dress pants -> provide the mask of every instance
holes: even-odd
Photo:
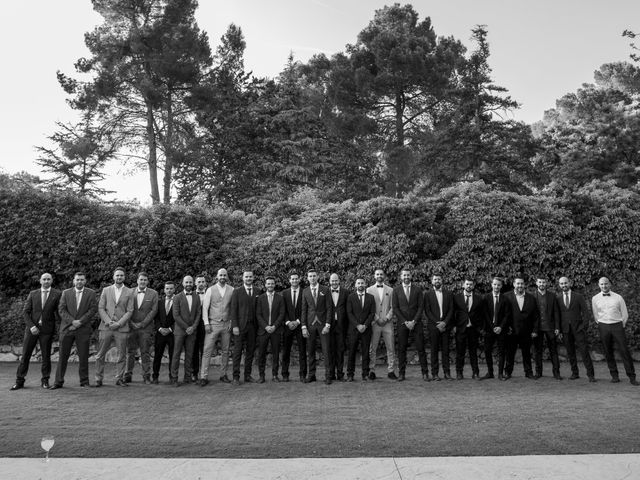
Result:
[[[257,335],[258,351],[258,368],[260,376],[264,376],[266,367],[267,348],[269,344],[271,345],[272,361],[272,376],[277,376],[279,371],[279,356],[282,333],[282,329],[278,328],[271,334],[265,332],[261,335]]]
[[[444,374],[450,375],[450,359],[449,355],[450,349],[450,330],[446,328],[444,332],[440,332],[433,322],[428,322],[427,326],[431,344],[430,360],[431,362],[431,372],[434,377],[439,374],[439,352],[441,352],[442,360],[442,368]]]
[[[170,333],[166,335],[162,335],[160,332],[156,331],[154,341],[153,377],[154,379],[158,379],[165,348],[168,348],[169,360],[169,375],[170,379],[174,379],[171,376],[171,362],[173,357],[174,345],[174,334]]]
[[[303,336],[301,326],[297,326],[294,330],[291,330],[285,325],[283,335],[282,374],[284,378],[289,377],[289,370],[291,351],[294,339],[295,339],[298,347],[299,355],[299,373],[300,377],[306,377],[307,373],[307,357],[306,340]]]
[[[197,325],[195,334],[195,338],[194,347],[192,355],[192,374],[196,376],[200,370],[201,362],[204,350],[204,342],[206,333],[203,322],[201,320]]]
[[[316,352],[317,340],[319,339],[324,359],[325,373],[325,378],[330,378],[330,364],[331,360],[330,343],[330,333],[326,334],[321,334],[325,324],[316,322],[308,327],[309,336],[307,339],[308,367],[308,371],[309,377],[315,377],[317,368]]]
[[[635,371],[633,361],[628,348],[625,332],[621,321],[613,324],[608,324],[598,323],[598,327],[602,343],[605,356],[610,373],[612,377],[618,377],[618,369],[614,354],[614,346],[617,346],[619,352],[622,358],[625,372],[630,379],[636,379]]]
[[[543,361],[542,363],[544,346],[545,340],[548,347],[552,364],[552,372],[554,376],[560,375],[560,365],[557,350],[556,337],[554,331],[540,331],[537,337],[533,340],[534,354],[536,374],[541,376],[543,372]]]
[[[484,337],[484,345],[485,357],[488,373],[494,375],[493,358],[493,349],[494,345],[497,345],[498,357],[498,374],[503,375],[505,370],[506,352],[505,340],[506,334],[502,332],[499,334],[487,331]]]
[[[525,375],[532,375],[533,373],[531,358],[531,345],[532,341],[531,337],[531,333],[527,331],[519,334],[514,333],[505,337],[505,341],[507,353],[505,372],[508,375],[512,375],[515,361],[515,357],[518,347],[521,349],[523,366]]]
[[[377,350],[380,342],[380,338],[382,337],[385,345],[387,358],[387,369],[388,373],[394,372],[395,366],[395,353],[394,330],[393,322],[388,322],[381,326],[374,322],[371,327],[372,334],[369,354],[370,360],[370,371],[376,372],[375,371],[377,356]]]
[[[568,358],[571,368],[572,374],[579,375],[576,353],[576,347],[579,351],[588,376],[589,377],[594,377],[594,367],[587,346],[586,335],[584,331],[574,332],[573,328],[570,328],[569,332],[564,334],[564,342]]]
[[[216,341],[220,339],[221,356],[220,373],[220,378],[227,375],[231,335],[230,329],[230,321],[226,322],[216,322],[211,325],[211,333],[205,333],[200,374],[200,379],[207,379],[211,360]]]
[[[479,370],[477,353],[479,344],[479,332],[472,326],[468,326],[461,333],[458,329],[455,334],[456,340],[456,371],[458,374],[462,374],[464,367],[465,356],[467,349],[469,353],[469,360],[473,374],[479,374]]]
[[[331,354],[330,365],[331,378],[333,379],[337,378],[340,379],[344,377],[344,366],[345,340],[346,332],[341,328],[337,328],[334,326],[330,331],[329,335],[330,339],[330,350]]]
[[[240,333],[240,335],[234,335],[233,360],[233,379],[240,379],[240,365],[242,357],[243,346],[245,351],[244,376],[245,378],[251,376],[252,367],[256,346],[256,328],[252,325],[248,325]]]
[[[419,357],[422,373],[424,375],[428,374],[428,368],[424,342],[424,335],[422,323],[416,323],[414,329],[410,330],[403,324],[398,324],[398,350],[399,372],[402,376],[405,374],[407,363],[407,349],[412,338]]]
[[[116,380],[122,380],[124,375],[125,367],[125,359],[127,344],[128,332],[122,332],[111,330],[99,330],[99,341],[98,350],[95,357],[96,365],[95,379],[102,382],[104,376],[105,356],[110,348],[112,343],[114,343],[117,351],[116,370]]]
[[[152,330],[148,328],[144,329],[135,329],[130,331],[128,337],[126,359],[125,377],[131,377],[133,372],[135,361],[135,355],[138,348],[140,349],[140,353],[143,379],[149,379],[151,375],[151,360],[150,349],[152,338]]]
[[[88,365],[90,338],[92,331],[84,329],[79,332],[76,330],[70,331],[68,330],[60,334],[59,343],[59,358],[55,380],[55,385],[63,385],[65,375],[72,346],[75,343],[78,355],[79,365],[79,376],[81,385],[89,384],[89,369]]]
[[[195,347],[196,336],[195,332],[190,335],[183,333],[178,334],[174,333],[174,351],[171,359],[170,378],[177,381],[178,380],[180,359],[183,348],[185,352],[184,363],[184,380],[190,383],[193,372],[192,364],[194,345]]]
[[[37,344],[39,344],[42,358],[41,369],[41,380],[49,380],[51,369],[51,354],[53,334],[44,334],[40,333],[35,335],[31,332],[29,328],[26,328],[23,343],[21,360],[17,369],[16,380],[16,384],[23,385],[28,371],[32,354]]]
[[[349,330],[348,339],[349,346],[348,353],[347,376],[353,376],[355,372],[356,357],[358,347],[360,345],[362,361],[362,377],[368,376],[369,372],[370,354],[370,350],[372,334],[372,330],[369,326],[364,332],[360,333],[357,329],[353,328]]]

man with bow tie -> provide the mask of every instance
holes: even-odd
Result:
[[[243,350],[245,355],[244,372],[244,383],[250,383],[254,382],[251,372],[256,346],[257,327],[256,308],[256,300],[262,294],[262,290],[253,286],[254,274],[252,270],[244,270],[242,278],[244,284],[234,290],[231,297],[230,312],[232,330],[234,342],[233,353],[233,385],[240,385],[240,369]]]
[[[140,272],[137,277],[137,287],[134,292],[134,309],[130,321],[130,330],[128,338],[126,361],[126,369],[124,379],[126,383],[132,382],[132,375],[135,362],[135,356],[138,349],[140,350],[142,373],[143,381],[146,385],[151,383],[151,362],[150,349],[154,327],[154,320],[156,316],[158,307],[158,293],[153,289],[148,287],[149,280],[146,272]]]
[[[385,278],[385,274],[383,270],[379,268],[374,271],[375,284],[368,288],[366,291],[374,297],[376,308],[374,319],[371,329],[372,335],[370,349],[370,357],[369,380],[375,380],[376,376],[375,372],[377,355],[377,350],[382,336],[386,348],[387,364],[387,378],[394,380],[398,380],[395,371],[395,359],[394,316],[392,306],[392,295],[393,289],[384,283]]]
[[[349,347],[348,352],[347,381],[352,382],[354,379],[356,358],[358,345],[360,345],[362,362],[362,380],[365,382],[369,380],[369,356],[371,337],[371,327],[375,314],[375,301],[373,295],[366,293],[365,289],[366,285],[364,278],[358,278],[356,281],[356,292],[349,295],[347,303],[347,313],[349,321],[348,339]]]
[[[192,382],[193,372],[193,367],[192,363],[193,355],[193,350],[195,345],[197,324],[201,321],[201,303],[198,295],[194,293],[194,281],[192,276],[187,275],[182,279],[183,291],[174,297],[173,306],[174,332],[174,352],[171,362],[171,377],[170,382],[178,387],[180,357],[183,349],[185,353],[184,358],[184,383],[188,384]]]
[[[632,385],[636,386],[640,385],[636,378],[633,360],[627,345],[626,335],[624,329],[628,320],[628,312],[623,297],[611,290],[611,284],[608,278],[603,277],[598,281],[601,292],[592,297],[592,308],[594,319],[598,327],[606,360],[612,378],[611,383],[620,383],[617,365],[614,354],[614,347],[616,345],[621,356],[626,373]]]
[[[171,281],[164,282],[164,299],[159,299],[155,322],[153,373],[152,376],[152,384],[159,384],[159,374],[165,349],[168,349],[169,363],[168,367],[169,371],[169,383],[173,384],[177,383],[177,378],[172,378],[170,369],[174,348],[174,328],[175,322],[173,318],[173,305],[175,290],[175,283]]]
[[[344,381],[344,361],[345,345],[347,337],[349,319],[347,315],[347,299],[349,295],[349,291],[342,287],[338,274],[334,273],[330,276],[329,284],[330,283],[331,298],[333,305],[333,318],[332,327],[330,331],[330,349],[331,353],[330,372],[330,380]]]
[[[60,290],[52,288],[53,278],[50,273],[43,273],[40,278],[41,288],[30,292],[23,307],[23,317],[26,325],[22,349],[22,356],[17,371],[15,384],[9,389],[13,391],[23,388],[29,367],[31,357],[36,345],[40,344],[41,360],[41,388],[49,388],[49,380],[51,369],[51,351],[56,322],[60,320],[58,309],[61,294]]]

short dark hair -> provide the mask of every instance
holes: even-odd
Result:
[[[84,272],[80,271],[74,273],[74,277],[79,276],[87,277],[86,276],[86,274]]]
[[[495,275],[492,279],[492,283],[494,281],[498,281],[503,285],[504,285],[504,281],[502,277],[496,276]]]
[[[292,276],[298,276],[298,277],[300,276],[298,272],[299,271],[293,270],[289,272],[289,279]]]
[[[513,279],[514,283],[516,280],[523,280],[526,284],[526,280],[524,274],[523,274],[519,272],[514,275]]]
[[[536,276],[536,280],[543,280],[547,281],[547,277],[542,274],[543,273],[538,273]]]
[[[121,271],[126,274],[126,272],[124,268],[119,266],[115,268],[113,272],[114,274],[118,271]]]
[[[405,271],[410,273],[412,272],[412,268],[410,266],[406,265],[404,266],[403,266],[401,270],[400,271],[400,272],[404,272]]]
[[[244,270],[243,268],[243,275],[247,273],[251,273],[252,274],[254,273],[253,269],[249,268],[245,268]]]
[[[164,284],[165,286],[169,285],[173,285],[175,288],[176,283],[173,281],[165,281]]]
[[[138,273],[137,278],[144,277],[148,278],[149,277],[147,273],[143,271],[142,271]]]
[[[474,279],[470,277],[466,276],[465,278],[464,276],[463,282],[471,282],[475,284],[476,283],[475,279]]]
[[[307,270],[307,274],[312,273],[317,273],[317,270],[314,268],[310,268]]]
[[[275,277],[271,275],[269,275],[264,278],[265,283],[269,280],[273,280],[275,283]]]

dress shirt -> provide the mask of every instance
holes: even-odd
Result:
[[[608,292],[611,294],[607,296],[600,292],[592,298],[592,307],[595,320],[597,323],[612,324],[622,322],[625,327],[628,319],[628,313],[624,299],[619,295],[613,292]]]
[[[443,294],[441,290],[436,290],[434,289],[437,300],[439,306],[440,314],[440,319],[444,318],[443,317]]]
[[[139,290],[138,288],[137,293],[137,303],[139,308],[142,304],[144,300],[144,297],[146,290]]]
[[[379,284],[381,285],[376,284],[376,286],[377,292],[381,303],[384,299],[384,284]]]
[[[222,284],[218,282],[217,284],[216,282],[216,286],[219,292],[221,297],[224,296],[226,288],[226,284],[224,285],[220,285]]]
[[[123,285],[120,287],[115,286],[115,300],[116,304],[117,304],[122,293],[124,285]]]
[[[522,311],[524,304],[525,296],[524,292],[522,295],[516,293],[515,296],[520,310]]]

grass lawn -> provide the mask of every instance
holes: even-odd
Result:
[[[234,458],[504,455],[533,454],[640,453],[640,387],[632,387],[623,376],[621,384],[611,384],[605,363],[596,364],[597,384],[589,384],[586,379],[556,381],[548,376],[536,381],[524,378],[521,365],[516,365],[515,377],[507,382],[462,380],[423,383],[417,367],[412,367],[404,384],[385,379],[367,383],[301,384],[297,380],[289,383],[233,386],[214,381],[206,387],[189,386],[143,385],[137,372],[130,388],[119,388],[108,382],[100,389],[80,389],[77,374],[77,364],[69,364],[65,388],[51,392],[39,387],[39,364],[32,364],[25,389],[10,393],[17,364],[0,364],[0,457],[42,456],[39,438],[48,433],[57,439],[51,455],[75,457],[211,457]],[[108,363],[105,373],[112,374],[114,367]],[[212,378],[217,378],[217,369],[212,367]],[[563,375],[569,367],[563,363]]]

